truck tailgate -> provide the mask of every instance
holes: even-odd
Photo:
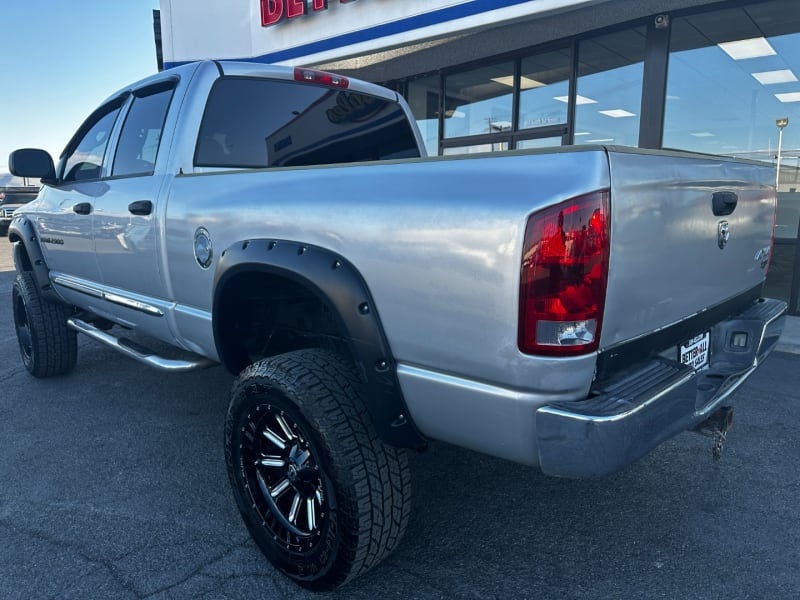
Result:
[[[665,328],[749,292],[753,295],[765,278],[773,234],[775,206],[774,171],[769,166],[717,157],[671,153],[650,154],[646,151],[609,148],[611,183],[611,247],[607,296],[601,341],[601,351]]]

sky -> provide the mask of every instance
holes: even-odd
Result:
[[[56,159],[84,119],[112,93],[157,71],[152,11],[159,8],[158,0],[9,0],[3,2],[0,39],[0,174],[7,173],[7,158],[12,149],[32,147],[45,149]]]

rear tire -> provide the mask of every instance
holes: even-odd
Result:
[[[226,421],[225,446],[227,469],[237,504],[250,533],[268,559],[297,583],[312,590],[327,590],[340,586],[378,564],[398,544],[406,528],[410,512],[410,475],[405,451],[381,443],[362,400],[361,383],[352,365],[330,352],[308,348],[259,361],[244,370],[235,383]]]
[[[67,327],[67,320],[72,312],[69,306],[48,301],[42,298],[33,275],[29,272],[19,272],[14,280],[12,290],[12,305],[15,327],[21,355],[26,368],[34,377],[43,378],[66,374],[73,370],[77,361],[77,333]]]

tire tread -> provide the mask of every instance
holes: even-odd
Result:
[[[77,361],[77,333],[67,327],[66,322],[72,312],[71,306],[48,301],[41,297],[33,274],[29,272],[21,272],[16,275],[14,282],[15,294],[21,296],[26,307],[31,340],[32,365],[26,362],[26,367],[33,376],[43,378],[67,374],[73,370]]]

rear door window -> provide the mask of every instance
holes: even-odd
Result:
[[[246,168],[321,165],[419,156],[415,137],[400,104],[352,91],[284,81],[234,77],[225,77],[216,82],[210,94],[201,125],[195,155],[195,166]]]
[[[153,172],[157,154],[169,105],[173,94],[174,84],[170,83],[135,92],[133,100],[122,127],[112,169],[112,176],[148,175]]]

